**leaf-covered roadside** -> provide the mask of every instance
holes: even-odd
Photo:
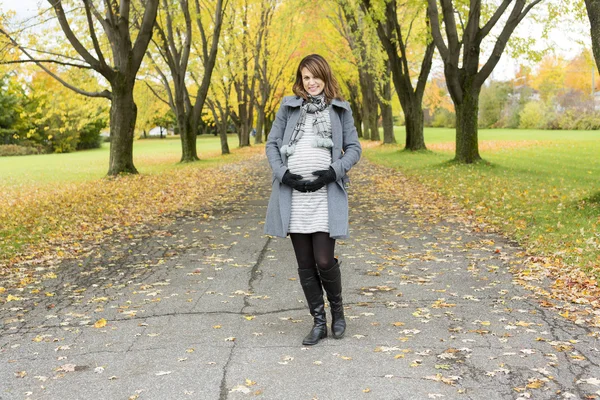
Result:
[[[523,257],[511,261],[515,281],[542,296],[541,307],[553,307],[559,310],[561,316],[579,323],[587,322],[600,327],[600,287],[592,275],[581,270],[581,264],[565,262],[565,256],[557,250],[557,254],[544,256],[535,245],[543,240],[543,236],[532,241],[518,240],[524,247]],[[515,224],[506,224],[507,220],[490,212],[490,208],[477,203],[470,202],[463,197],[444,194],[443,183],[427,175],[416,175],[395,169],[379,166],[380,172],[375,180],[376,186],[372,188],[381,198],[382,205],[391,200],[405,203],[417,222],[460,221],[471,226],[474,231],[499,232],[514,240],[514,230],[508,229]],[[369,160],[378,162],[371,149],[365,151]]]
[[[135,233],[149,224],[175,212],[195,208],[210,201],[214,197],[228,190],[233,180],[242,179],[242,175],[229,173],[233,162],[263,153],[262,147],[240,149],[235,154],[216,162],[191,164],[163,171],[159,174],[124,176],[80,183],[66,184],[50,189],[40,189],[29,187],[4,193],[0,207],[0,287],[23,287],[35,280],[35,269],[38,265],[67,257],[74,257],[87,251],[92,245],[100,242],[109,235],[117,233],[132,237]],[[7,301],[1,297],[2,289],[0,288],[0,301]]]

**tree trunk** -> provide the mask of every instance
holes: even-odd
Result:
[[[226,154],[230,154],[230,152],[227,139],[227,118],[225,121],[220,123],[219,126],[219,131],[222,154],[222,155]]]
[[[196,134],[190,120],[191,115],[183,113],[180,119],[178,116],[178,123],[180,131],[180,136],[182,147],[182,156],[180,162],[183,163],[198,161],[197,151]]]
[[[238,136],[239,138],[239,147],[243,147],[250,146],[249,136],[250,130],[250,120],[248,110],[246,103],[239,104],[239,110],[240,128]]]
[[[350,105],[353,114],[355,125],[359,139],[363,137],[362,126],[362,118],[361,107],[358,101],[359,97],[359,85],[355,85],[352,81],[347,81],[346,85],[349,91],[349,96],[348,101]]]
[[[255,139],[254,143],[256,144],[260,144],[263,142],[262,139],[262,132],[264,128],[265,113],[263,104],[258,109],[258,113],[256,131]]]
[[[123,173],[127,173],[138,174],[133,162],[133,147],[134,131],[137,115],[137,107],[134,101],[133,94],[133,83],[131,84],[112,84],[112,98],[110,110],[110,157],[108,175],[113,176]]]
[[[405,150],[415,151],[422,150],[426,150],[423,132],[424,119],[423,116],[422,103],[416,99],[414,95],[407,97],[405,104],[404,110],[405,116],[406,139]]]
[[[391,73],[391,65],[389,59],[386,63],[386,74],[388,77],[383,85],[382,95],[384,100],[380,102],[381,114],[382,114],[383,136],[383,144],[395,144],[396,142],[394,134],[393,123],[393,112],[391,104],[392,93],[391,90],[391,81],[390,77]]]
[[[383,135],[383,144],[395,144],[396,140],[394,135],[393,114],[391,104],[382,105],[382,113]]]
[[[266,137],[270,131],[272,126],[272,120],[270,117],[266,116],[265,117],[265,123],[264,121],[265,129],[264,127],[265,135],[265,140],[266,138]]]
[[[590,21],[590,30],[592,42],[592,46],[593,52],[597,67],[600,68],[600,0],[585,0],[587,11],[588,17]]]
[[[463,98],[461,103],[456,104],[456,150],[455,161],[463,163],[473,163],[481,160],[478,149],[478,109],[480,88],[467,88],[463,92]]]
[[[361,109],[362,121],[362,137],[368,140],[371,136],[370,131],[371,127],[370,122],[370,112],[369,101],[370,97],[368,89],[369,86],[368,79],[365,72],[359,69],[359,76],[362,98]]]
[[[384,88],[385,103],[381,103],[380,106],[382,115],[383,135],[383,144],[395,144],[396,140],[394,134],[393,116],[393,112],[391,104],[391,89],[389,81],[387,82]]]
[[[360,106],[361,105],[357,103],[355,99],[352,99],[348,101],[350,101],[350,106],[353,114],[356,130],[357,128],[357,133],[359,138],[363,138],[362,121],[362,114]]]
[[[379,117],[378,110],[378,105],[377,96],[375,92],[375,88],[376,87],[372,86],[368,89],[371,93],[369,104],[370,110],[369,109],[370,116],[369,114],[370,136],[370,140],[375,141],[380,141],[380,136],[378,122]]]

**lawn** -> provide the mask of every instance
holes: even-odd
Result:
[[[559,258],[568,264],[577,266],[595,278],[600,279],[600,147],[600,131],[490,130],[480,130],[480,152],[485,162],[469,165],[460,165],[452,162],[454,130],[425,128],[426,145],[434,151],[412,153],[399,150],[401,146],[376,146],[365,149],[364,155],[372,161],[401,170],[409,176],[458,201],[477,215],[484,217],[508,235],[516,239],[532,253]],[[403,128],[396,131],[398,143],[404,143]]]
[[[0,188],[18,187],[35,185],[40,186],[66,182],[76,182],[87,181],[104,177],[108,171],[109,153],[109,143],[103,143],[102,148],[65,154],[52,154],[10,157],[0,157]],[[139,172],[143,174],[157,173],[166,169],[182,167],[177,164],[181,156],[181,142],[178,136],[161,139],[143,139],[134,141],[134,163]],[[219,155],[221,151],[219,137],[211,135],[198,136],[197,143],[198,154],[201,159],[212,158]],[[228,141],[231,148],[237,147],[237,135],[229,135]]]

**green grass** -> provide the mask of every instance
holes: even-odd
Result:
[[[26,186],[41,186],[72,182],[78,182],[99,179],[105,176],[108,170],[109,158],[109,143],[104,143],[100,149],[96,149],[64,154],[53,154],[7,157],[0,157],[0,188],[11,188]],[[134,163],[139,172],[145,174],[157,173],[166,169],[182,167],[178,162],[181,156],[181,142],[178,136],[161,139],[151,139],[135,140],[134,145]],[[197,148],[199,157],[208,163],[215,162],[214,156],[220,154],[220,138],[210,135],[204,135],[197,138]],[[230,149],[233,143],[237,144],[237,135],[229,135]]]
[[[481,144],[488,140],[497,141],[480,154],[486,162],[470,165],[462,165],[452,162],[454,151],[403,152],[400,146],[381,146],[365,149],[365,156],[375,162],[399,169],[444,194],[458,200],[478,215],[486,217],[502,230],[519,241],[533,252],[561,257],[567,262],[578,266],[600,278],[600,238],[597,233],[600,225],[600,131],[489,130],[482,130],[479,135]],[[425,129],[425,142],[434,149],[436,143],[454,141],[454,131],[446,129]],[[397,138],[403,144],[403,130],[398,129]],[[519,141],[532,141],[538,142],[521,145]]]

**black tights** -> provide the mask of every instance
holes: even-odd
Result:
[[[328,232],[317,232],[310,234],[290,233],[291,238],[299,268],[302,269],[314,269],[316,265],[317,268],[324,270],[328,269],[334,266],[336,261],[334,257],[335,239],[330,238]]]

